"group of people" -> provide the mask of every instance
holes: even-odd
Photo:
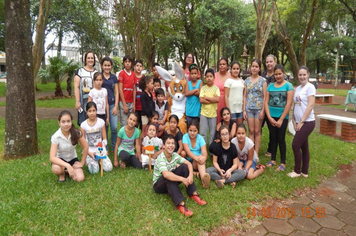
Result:
[[[87,163],[90,174],[99,173],[99,163],[95,157],[97,145],[101,145],[108,150],[108,125],[111,131],[111,149],[114,153],[114,164],[108,157],[103,160],[103,171],[111,171],[114,166],[124,168],[129,165],[135,168],[146,168],[150,165],[154,167],[153,176],[153,190],[158,193],[169,193],[176,207],[186,216],[194,214],[185,205],[183,196],[179,188],[180,182],[186,186],[187,193],[199,206],[207,203],[200,197],[193,179],[194,175],[201,180],[203,188],[208,188],[212,179],[218,188],[222,188],[228,183],[234,188],[237,182],[243,179],[254,179],[263,173],[266,167],[259,163],[258,155],[261,142],[261,127],[267,121],[269,132],[269,141],[267,155],[271,155],[271,160],[267,163],[267,167],[277,166],[276,170],[283,172],[286,168],[286,146],[285,137],[290,111],[293,105],[292,121],[296,132],[292,145],[295,158],[295,170],[287,175],[293,178],[308,175],[309,159],[308,137],[315,127],[315,120],[313,110],[316,88],[308,82],[310,72],[306,66],[300,67],[298,74],[300,84],[295,91],[291,83],[286,80],[283,65],[277,65],[274,55],[268,55],[266,59],[267,70],[261,76],[261,61],[257,59],[252,60],[250,68],[251,74],[245,81],[240,77],[241,67],[238,61],[232,61],[228,71],[228,61],[225,57],[219,60],[219,71],[215,73],[213,69],[207,69],[202,79],[198,67],[194,62],[194,56],[190,53],[186,55],[183,64],[186,82],[186,109],[187,133],[183,134],[178,126],[179,120],[177,115],[173,114],[168,117],[168,84],[160,78],[156,68],[160,64],[154,63],[152,68],[153,77],[142,75],[143,63],[140,59],[135,61],[128,55],[123,58],[124,69],[117,76],[111,73],[113,62],[108,56],[101,60],[102,73],[95,70],[95,54],[91,50],[85,54],[84,67],[78,69],[74,81],[79,130],[73,125],[73,116],[66,110],[60,113],[58,121],[60,127],[51,139],[50,159],[53,173],[59,176],[59,182],[65,182],[68,175],[74,180],[80,182],[84,180],[83,166]],[[75,151],[75,146],[79,143],[83,148],[80,162]],[[207,168],[208,149],[212,158],[213,166]],[[276,157],[278,145],[280,150],[281,162],[277,165]],[[118,132],[118,117],[119,113],[121,127]],[[242,122],[247,120],[248,130]],[[150,153],[148,147],[153,147]]]

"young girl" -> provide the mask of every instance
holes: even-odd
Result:
[[[256,166],[257,162],[257,155],[255,150],[254,149],[254,144],[252,140],[250,138],[246,137],[246,128],[243,124],[239,124],[237,128],[236,137],[231,140],[231,143],[235,144],[237,151],[239,160],[238,169],[246,171],[245,172],[246,178],[251,180],[257,177],[264,172],[265,168],[266,167],[260,164]]]
[[[139,118],[138,119],[138,127],[142,130],[141,112],[142,110],[141,100],[140,98],[142,91],[139,86],[140,79],[143,77],[142,72],[143,64],[142,60],[136,60],[134,65],[135,81],[136,98],[135,99],[135,112],[137,112]]]
[[[261,70],[261,61],[258,59],[254,59],[251,64],[251,77],[248,77],[245,82],[244,96],[243,109],[244,119],[247,119],[249,130],[249,137],[255,145],[255,149],[258,156],[261,141],[261,128],[265,113],[264,112],[264,102],[266,87],[265,79],[260,76]]]
[[[164,132],[164,136],[170,134],[174,136],[175,144],[175,148],[174,152],[176,152],[181,156],[185,158],[186,157],[186,153],[183,148],[182,137],[183,136],[178,126],[179,120],[178,116],[173,114],[169,117],[169,125],[168,129]]]
[[[205,78],[207,84],[202,87],[200,93],[200,101],[202,104],[201,108],[200,123],[201,128],[200,133],[204,138],[206,143],[211,144],[214,139],[216,127],[217,121],[216,123],[217,115],[217,104],[220,98],[220,92],[218,87],[214,85],[214,73],[213,69],[208,69],[205,73]],[[209,141],[207,142],[207,132],[208,126],[210,134],[209,137]]]
[[[183,146],[186,153],[186,159],[191,162],[192,162],[194,170],[198,170],[197,177],[201,177],[203,188],[208,188],[210,184],[210,175],[206,173],[206,165],[205,165],[207,158],[207,152],[206,143],[201,135],[198,134],[198,125],[197,121],[193,120],[188,126],[188,133],[184,134],[183,139]]]
[[[225,107],[220,110],[220,114],[222,118],[222,120],[217,124],[215,136],[215,142],[220,142],[220,133],[219,131],[221,126],[224,125],[228,127],[230,131],[229,134],[229,140],[230,140],[235,137],[237,125],[235,120],[232,120],[230,109],[227,107]]]
[[[143,76],[140,81],[139,86],[142,91],[140,99],[142,106],[141,118],[142,122],[142,130],[145,130],[145,128],[149,121],[149,117],[151,117],[152,112],[155,111],[155,105],[153,99],[152,93],[151,92],[153,88],[153,80],[151,77],[147,76]],[[145,136],[141,136],[142,138]]]
[[[109,113],[108,96],[106,88],[102,88],[103,81],[101,73],[97,72],[96,72],[93,79],[94,81],[94,87],[91,91],[90,89],[89,95],[88,102],[94,101],[98,109],[97,112],[97,116],[105,121],[107,126],[109,122]]]
[[[162,152],[161,148],[162,149],[163,144],[161,139],[156,136],[157,130],[156,124],[150,123],[147,125],[147,134],[143,139],[142,143],[142,147],[150,146],[154,146],[155,153],[151,156],[151,165],[154,166],[156,157]],[[145,150],[142,148],[141,156],[142,164],[143,167],[147,167],[148,164],[149,166],[149,156],[145,154]]]
[[[59,182],[63,182],[66,181],[66,176],[65,171],[67,170],[70,177],[75,181],[80,182],[84,181],[84,173],[82,169],[85,163],[85,159],[88,154],[88,145],[85,139],[79,130],[77,130],[73,124],[73,117],[69,111],[65,110],[59,114],[58,121],[60,128],[52,135],[51,139],[50,160],[52,164],[52,171],[54,174],[59,176]],[[82,155],[81,162],[77,159],[76,146],[79,142],[83,150]]]
[[[243,114],[242,110],[243,102],[244,86],[244,82],[242,78],[240,78],[241,67],[239,63],[240,62],[234,61],[231,64],[231,78],[227,79],[224,85],[224,89],[225,103],[226,107],[230,108],[232,117],[232,119],[236,120],[237,124],[241,124],[243,121]]]
[[[220,94],[221,95],[219,99],[218,106],[217,104],[218,110],[220,110],[227,105],[225,105],[224,92],[224,85],[226,80],[231,77],[230,74],[230,72],[228,70],[228,59],[224,57],[223,57],[219,59],[218,63],[219,67],[219,71],[215,73],[215,77],[214,84],[215,85],[219,88]],[[219,114],[218,113],[217,119],[217,123],[220,122],[221,118]]]
[[[131,56],[127,55],[125,55],[123,59],[124,68],[119,74],[119,91],[120,101],[119,105],[120,109],[120,118],[121,126],[122,126],[126,125],[127,119],[128,114],[133,111],[135,110],[135,96],[134,75],[131,70],[133,60],[132,60]]]
[[[186,121],[188,124],[194,119],[198,121],[199,121],[200,112],[201,106],[199,99],[200,90],[202,86],[202,82],[198,77],[198,68],[196,64],[191,64],[189,67],[190,76],[190,80],[188,82],[188,86],[186,86],[185,91],[185,96],[187,97],[186,102]]]
[[[93,102],[88,102],[86,106],[86,111],[88,119],[84,121],[81,125],[81,131],[86,139],[89,146],[88,156],[86,158],[86,164],[88,165],[88,169],[91,174],[95,174],[99,172],[100,168],[99,167],[99,162],[95,158],[95,154],[97,147],[97,145],[100,141],[105,147],[107,144],[106,135],[105,124],[104,120],[97,118],[97,105]],[[103,170],[108,172],[112,170],[113,166],[107,154],[107,158],[103,159]]]
[[[159,117],[159,115],[157,111],[152,111],[151,116],[149,118],[149,122],[147,123],[150,123],[156,126],[156,133],[158,137],[162,136],[162,135],[164,131],[162,130],[163,131],[158,131],[159,127],[160,126],[158,121]],[[147,125],[142,131],[141,136],[143,141],[143,138],[147,135],[148,127]]]
[[[271,167],[276,165],[276,160],[277,146],[279,146],[281,158],[281,163],[276,170],[279,171],[284,171],[286,167],[286,145],[285,138],[286,130],[288,123],[289,116],[289,112],[291,108],[293,99],[294,91],[293,85],[284,79],[284,67],[281,65],[276,65],[274,69],[274,74],[275,82],[268,86],[267,91],[265,102],[265,107],[266,115],[268,119],[267,123],[270,131],[271,157],[271,161],[267,163],[267,167]]]
[[[139,130],[135,127],[137,123],[138,117],[137,113],[131,111],[127,119],[127,125],[124,126],[119,130],[118,135],[117,142],[115,147],[114,166],[119,167],[118,156],[121,158],[120,168],[125,168],[127,163],[136,168],[142,168],[141,157],[141,148],[140,143]],[[136,148],[136,154],[134,153]]]
[[[209,149],[209,150],[213,155],[213,167],[207,168],[207,172],[215,182],[218,188],[223,188],[225,184],[231,183],[234,189],[236,182],[241,180],[245,178],[245,173],[242,169],[238,169],[239,161],[236,146],[230,143],[229,136],[230,134],[228,126],[222,125],[219,130],[221,142],[220,142]]]

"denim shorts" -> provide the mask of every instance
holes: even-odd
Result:
[[[230,118],[235,119],[243,118],[243,112],[239,112],[241,113],[232,113],[231,117],[232,115],[232,117]]]
[[[259,119],[259,115],[262,110],[263,109],[250,109],[246,111],[247,113],[247,118],[250,118]]]
[[[253,162],[250,168],[254,168],[252,169],[256,170],[256,165],[257,163],[255,159],[253,159]],[[243,163],[243,167],[245,168],[247,161],[239,160],[239,161]]]

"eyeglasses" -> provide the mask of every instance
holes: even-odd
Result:
[[[221,133],[221,137],[225,137],[229,136],[229,133]]]
[[[192,57],[188,57],[185,59],[194,59]]]

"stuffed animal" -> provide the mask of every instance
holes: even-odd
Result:
[[[104,166],[103,166],[104,164],[103,159],[106,159],[107,157],[107,152],[105,147],[105,143],[103,148],[103,145],[100,141],[97,146],[97,149],[95,153],[95,160],[98,161],[100,160],[101,174],[102,177],[103,175],[103,170]],[[106,167],[105,169],[107,169]]]
[[[187,131],[187,127],[185,118],[186,102],[185,90],[186,84],[184,71],[182,67],[176,62],[174,62],[174,66],[175,76],[172,78],[171,74],[166,70],[159,66],[156,66],[157,71],[163,79],[169,82],[169,86],[168,91],[169,95],[168,102],[169,109],[168,110],[168,119],[172,113],[178,116],[179,120],[178,126],[184,135]],[[167,130],[169,126],[167,123],[166,128],[167,126]]]

